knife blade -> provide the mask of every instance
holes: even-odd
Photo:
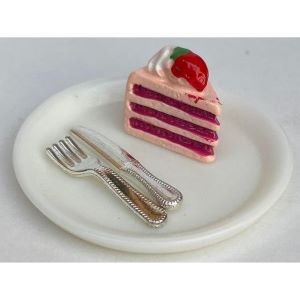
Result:
[[[115,166],[116,168],[129,174],[143,184],[163,207],[169,209],[177,207],[181,204],[183,196],[179,190],[155,176],[150,172],[136,159],[124,149],[100,133],[83,126],[77,126],[71,129],[72,134],[86,143]]]
[[[88,128],[82,126],[78,126],[71,129],[71,133],[79,138],[85,142],[109,161],[117,168],[121,170],[122,169],[126,168],[126,164],[136,161],[127,151],[123,149],[115,143],[100,133]]]

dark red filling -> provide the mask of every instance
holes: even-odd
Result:
[[[193,116],[210,122],[215,124],[220,125],[219,121],[217,119],[216,115],[213,114],[209,112],[182,102],[149,89],[142,86],[143,85],[134,84],[132,89],[134,94],[138,96],[154,100],[159,101],[168,105],[174,107],[183,111]]]
[[[210,129],[205,128],[187,121],[181,119],[167,114],[148,107],[135,103],[130,103],[131,110],[142,115],[147,116],[153,117],[168,124],[175,126],[193,133],[197,135],[210,141],[215,141],[219,138],[218,137],[216,132]]]
[[[202,156],[207,156],[214,155],[213,147],[191,139],[172,132],[170,131],[156,126],[143,121],[137,118],[130,118],[129,120],[130,126],[134,128],[151,134],[160,138],[165,139],[169,141],[187,148],[193,151]]]

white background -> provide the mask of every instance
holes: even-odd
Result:
[[[300,192],[299,179],[300,122],[299,118],[300,82],[299,70],[300,64],[300,39],[294,39],[107,39],[1,39],[0,44],[0,129],[0,238],[0,261],[189,261],[300,261],[300,206],[297,196]],[[63,231],[44,217],[30,202],[21,191],[15,179],[11,162],[13,142],[19,127],[28,114],[39,104],[49,96],[71,85],[99,77],[126,77],[130,71],[145,64],[149,57],[165,44],[174,44],[189,48],[203,56],[209,65],[211,80],[217,91],[225,90],[255,105],[268,114],[280,124],[287,134],[293,151],[295,168],[292,179],[285,194],[267,215],[256,224],[241,234],[220,244],[196,251],[169,255],[142,255],[123,253],[102,248],[82,241]]]

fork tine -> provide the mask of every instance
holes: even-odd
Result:
[[[64,167],[64,168],[68,168],[68,164],[67,166],[57,155],[53,149],[48,147],[47,149],[46,147],[46,152],[49,157],[57,164]]]
[[[63,161],[65,165],[68,165],[72,167],[74,166],[74,163],[65,153],[58,145],[59,144],[53,144],[51,148],[55,153],[58,158],[62,161]]]
[[[85,153],[77,144],[70,136],[66,136],[65,139],[66,142],[69,147],[74,150],[74,152],[78,154],[79,156],[83,158],[87,158],[87,155]]]
[[[81,160],[79,156],[74,152],[64,140],[60,140],[59,143],[60,147],[64,150],[65,154],[72,160],[75,160],[76,162],[80,162]]]

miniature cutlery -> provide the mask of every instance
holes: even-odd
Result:
[[[46,149],[46,152],[51,159],[66,172],[72,175],[79,176],[87,176],[91,175],[95,176],[99,179],[120,199],[135,213],[150,226],[155,227],[159,227],[166,220],[167,215],[164,209],[153,202],[135,189],[126,181],[112,170],[103,164],[99,159],[92,155],[85,153],[73,140],[73,139],[67,136],[64,140],[61,140],[57,143]]]
[[[109,161],[117,168],[130,174],[143,184],[152,194],[164,208],[177,208],[182,201],[182,194],[177,189],[153,175],[137,160],[133,157],[125,150],[101,134],[97,132],[79,125],[78,127],[71,129],[71,133],[85,142]]]

